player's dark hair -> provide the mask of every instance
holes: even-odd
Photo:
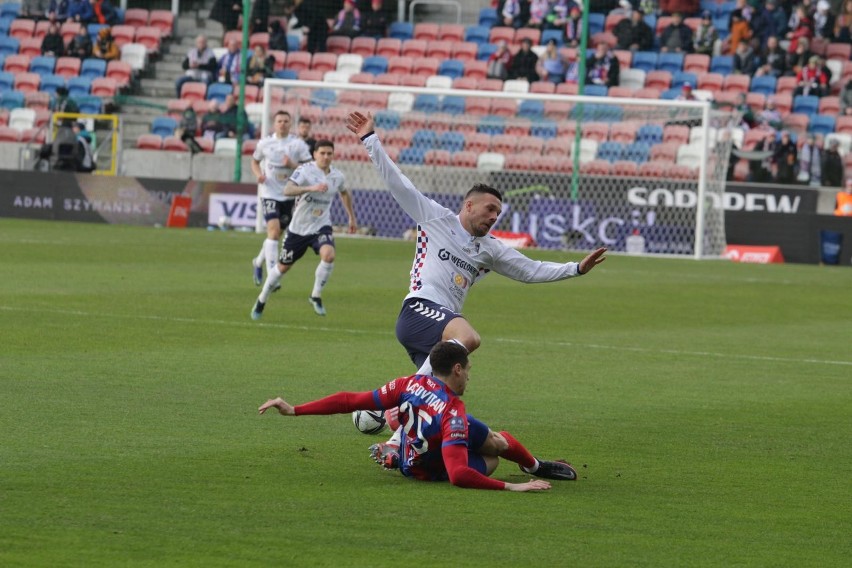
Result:
[[[276,112],[273,118],[273,119],[279,115],[284,115],[288,117],[288,118],[292,118],[289,112],[285,110],[280,110]]]
[[[452,374],[452,369],[456,364],[460,364],[465,368],[468,363],[468,352],[464,347],[457,343],[449,341],[444,341],[435,345],[432,349],[429,356],[433,371],[437,375],[446,377]]]
[[[308,118],[303,116],[299,118],[298,123],[300,124],[304,123],[305,124],[312,124],[312,121]]]
[[[312,151],[314,152],[319,149],[323,147],[328,147],[334,150],[334,145],[332,141],[327,139],[322,139],[317,141],[316,142]]]
[[[502,203],[502,195],[500,191],[490,186],[481,183],[479,184],[475,184],[465,195],[464,199],[466,200],[475,194],[490,194],[498,198]]]

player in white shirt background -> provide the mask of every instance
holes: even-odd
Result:
[[[349,232],[354,233],[357,229],[352,197],[345,187],[345,179],[343,173],[331,165],[334,151],[333,143],[327,140],[318,140],[315,146],[314,161],[301,165],[293,172],[284,190],[285,195],[297,197],[291,222],[282,249],[279,261],[270,268],[262,290],[251,311],[251,319],[260,319],[270,295],[279,285],[281,278],[310,248],[321,257],[315,272],[315,281],[309,300],[318,315],[326,316],[326,310],[322,302],[322,291],[329,279],[333,270],[335,257],[335,245],[332,231],[330,210],[335,196],[339,196],[349,218]]]
[[[266,223],[266,236],[259,253],[252,261],[254,284],[260,286],[263,281],[263,266],[265,262],[268,271],[276,264],[279,252],[279,242],[291,219],[295,197],[285,195],[284,189],[291,175],[296,167],[311,160],[311,154],[307,145],[303,139],[290,133],[292,120],[288,111],[280,110],[273,116],[273,133],[259,141],[252,156],[251,169],[258,180],[262,214]]]

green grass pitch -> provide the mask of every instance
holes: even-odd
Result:
[[[852,553],[852,350],[852,273],[849,269],[794,265],[761,266],[612,256],[587,277],[554,284],[523,285],[492,274],[469,296],[465,313],[483,337],[465,397],[469,410],[495,429],[508,429],[539,457],[570,459],[582,477],[540,494],[477,491],[411,481],[371,463],[366,446],[382,437],[359,434],[348,416],[294,418],[257,415],[257,405],[278,394],[297,404],[340,390],[367,390],[414,370],[393,335],[394,322],[406,289],[413,244],[339,238],[335,271],[324,295],[329,315],[319,319],[307,301],[316,260],[311,254],[297,264],[267,306],[262,322],[251,322],[248,314],[258,291],[251,282],[249,261],[262,239],[252,234],[45,222],[0,220],[0,566],[847,566]],[[526,479],[512,463],[502,462],[494,477],[515,481]],[[533,252],[534,258],[579,260],[578,253]]]

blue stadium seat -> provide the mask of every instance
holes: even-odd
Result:
[[[164,137],[173,136],[178,124],[177,120],[171,117],[165,116],[157,117],[152,121],[151,129],[151,133]]]
[[[605,28],[605,23],[606,15],[601,13],[588,13],[588,32],[590,37],[595,34],[603,32]]]
[[[536,120],[544,117],[544,104],[542,101],[534,100],[524,100],[520,103],[517,115],[520,117],[527,118],[531,120]]]
[[[92,23],[94,24],[88,24],[87,31],[93,43],[96,43],[98,35],[101,29],[111,27],[107,24],[98,24]]]
[[[736,1],[732,0],[732,1],[725,2],[717,5],[715,15],[716,13],[716,17],[724,17],[725,19],[729,19],[731,12],[736,9]]]
[[[229,83],[213,83],[208,86],[206,96],[206,100],[215,100],[219,102],[223,102],[227,96],[233,92],[233,86]]]
[[[546,45],[551,39],[555,40],[558,47],[562,47],[564,43],[564,31],[561,29],[547,29],[542,31],[540,41],[541,45]]]
[[[445,132],[439,136],[439,148],[453,153],[461,151],[464,149],[465,141],[464,134],[457,132]]]
[[[374,115],[375,127],[386,130],[394,130],[399,128],[401,120],[398,111],[380,110]]]
[[[609,161],[611,163],[620,160],[625,147],[624,143],[607,141],[608,142],[602,142],[598,147],[597,158],[603,160]]]
[[[80,72],[80,76],[92,79],[105,76],[107,64],[105,60],[93,58],[83,60]]]
[[[655,70],[657,65],[658,55],[656,52],[636,51],[638,52],[634,52],[631,67],[636,69],[640,69],[646,72]]]
[[[465,30],[464,41],[476,43],[480,45],[488,43],[490,35],[489,28],[484,26],[468,26]]]
[[[445,60],[440,63],[438,71],[438,75],[445,76],[455,79],[463,76],[464,72],[464,65],[461,61],[450,59],[452,60]]]
[[[492,135],[499,135],[504,134],[505,128],[505,119],[502,117],[494,115],[486,115],[481,118],[477,127],[477,132]]]
[[[679,89],[685,84],[689,84],[693,87],[695,87],[697,83],[697,75],[694,73],[680,71],[680,72],[673,73],[671,87],[673,89]]]
[[[465,110],[465,98],[461,96],[450,96],[448,95],[443,98],[440,105],[440,111],[452,115],[457,115],[464,114]]]
[[[555,121],[548,119],[542,119],[531,122],[530,135],[537,138],[550,139],[556,138],[557,134],[557,125]]]
[[[826,135],[835,131],[836,123],[836,117],[829,115],[816,115],[811,117],[811,118],[808,130],[810,133]]]
[[[592,120],[604,122],[621,122],[623,119],[624,110],[620,107],[605,105],[588,105],[592,107],[593,113]]]
[[[494,52],[498,49],[498,45],[487,43],[483,43],[479,45],[477,53],[477,60],[482,61],[487,61]]]
[[[81,96],[89,95],[91,90],[92,83],[92,79],[85,77],[80,76],[76,77],[72,77],[68,79],[67,85],[69,97],[76,99]]]
[[[75,100],[77,103],[81,113],[90,114],[101,114],[103,101],[100,97],[92,95],[85,95],[87,96],[76,97]]]
[[[16,108],[23,108],[25,105],[25,97],[24,93],[13,91],[9,91],[0,93],[0,109],[12,110]]]
[[[40,91],[49,93],[50,94],[55,94],[56,90],[59,86],[65,86],[66,82],[65,78],[57,75],[50,74],[41,76]]]
[[[55,68],[56,58],[51,56],[37,56],[32,59],[30,65],[30,71],[41,75],[52,74]]]
[[[20,13],[21,7],[21,3],[9,2],[4,3],[0,4],[0,17],[8,17],[17,18]]]
[[[608,88],[604,85],[589,84],[584,86],[583,94],[587,96],[606,97],[608,93]]]
[[[806,114],[812,117],[818,112],[819,102],[819,98],[815,96],[804,96],[800,95],[794,97],[791,112],[798,114]]]
[[[422,165],[424,162],[424,158],[426,150],[422,148],[412,147],[402,149],[399,154],[399,161],[401,164],[416,165]]]
[[[331,89],[321,89],[314,92],[311,97],[310,102],[312,105],[321,107],[324,110],[335,105],[337,101],[337,95],[335,91]]]
[[[5,61],[7,55],[3,53],[0,53],[0,69],[1,71],[4,67]]]
[[[19,50],[19,46],[20,42],[15,38],[3,35],[0,35],[0,54],[7,55],[12,55],[17,54]]]
[[[657,62],[657,69],[667,71],[674,74],[683,70],[683,65],[685,57],[683,53],[672,53],[664,52],[659,55]]]
[[[9,91],[13,90],[15,78],[13,73],[8,72],[0,71],[0,92],[5,91]]]
[[[678,98],[681,94],[682,90],[679,88],[670,88],[670,89],[663,91],[660,96],[661,100],[674,100]]]
[[[776,91],[777,81],[776,77],[765,75],[763,76],[756,76],[752,78],[750,89],[751,92],[760,93],[768,96],[774,94]]]
[[[288,51],[291,52],[299,51],[301,47],[300,43],[300,39],[298,35],[292,34],[287,34]]]
[[[647,162],[650,154],[650,144],[643,142],[635,142],[624,147],[621,155],[621,159],[637,163],[642,163]]]
[[[412,110],[427,113],[432,113],[437,111],[439,107],[439,99],[437,95],[425,94],[418,94],[415,98]]]
[[[713,18],[712,22],[714,27],[715,27],[720,39],[726,39],[730,34],[729,23],[729,15],[727,14],[723,16],[717,16]]]
[[[499,20],[496,8],[490,8],[486,7],[481,9],[479,14],[478,23],[480,26],[484,26],[490,28],[497,24]]]
[[[730,75],[733,71],[733,66],[734,60],[733,56],[723,56],[721,55],[712,57],[710,65],[709,72],[725,75]]]
[[[274,75],[276,78],[283,79],[298,80],[298,72],[293,70],[285,69],[275,71]]]
[[[638,129],[636,137],[636,142],[642,142],[650,144],[658,144],[662,142],[663,138],[663,128],[661,125],[653,124],[644,124]]]
[[[646,24],[650,27],[656,37],[656,27],[657,19],[656,15],[652,14],[646,14],[643,19]]]
[[[716,0],[700,0],[700,7],[701,11],[710,11],[711,17],[717,14],[719,5]]]
[[[120,25],[124,24],[125,20],[126,10],[116,7],[114,8],[116,14],[117,22]]]
[[[413,148],[420,148],[426,150],[430,150],[437,147],[438,143],[436,133],[432,130],[422,129],[415,132],[411,140],[410,146]]]
[[[383,56],[370,56],[363,59],[362,72],[377,75],[387,72],[388,64],[388,59]]]
[[[414,27],[413,23],[396,21],[391,23],[389,28],[388,37],[395,39],[406,40],[413,38]]]

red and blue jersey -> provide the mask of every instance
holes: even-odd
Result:
[[[444,446],[459,445],[468,446],[468,424],[464,403],[448,386],[434,376],[414,375],[396,379],[373,391],[374,400],[380,408],[399,407],[399,419],[404,433],[400,450],[400,470],[406,476],[433,481],[446,480],[448,476],[441,451]]]

